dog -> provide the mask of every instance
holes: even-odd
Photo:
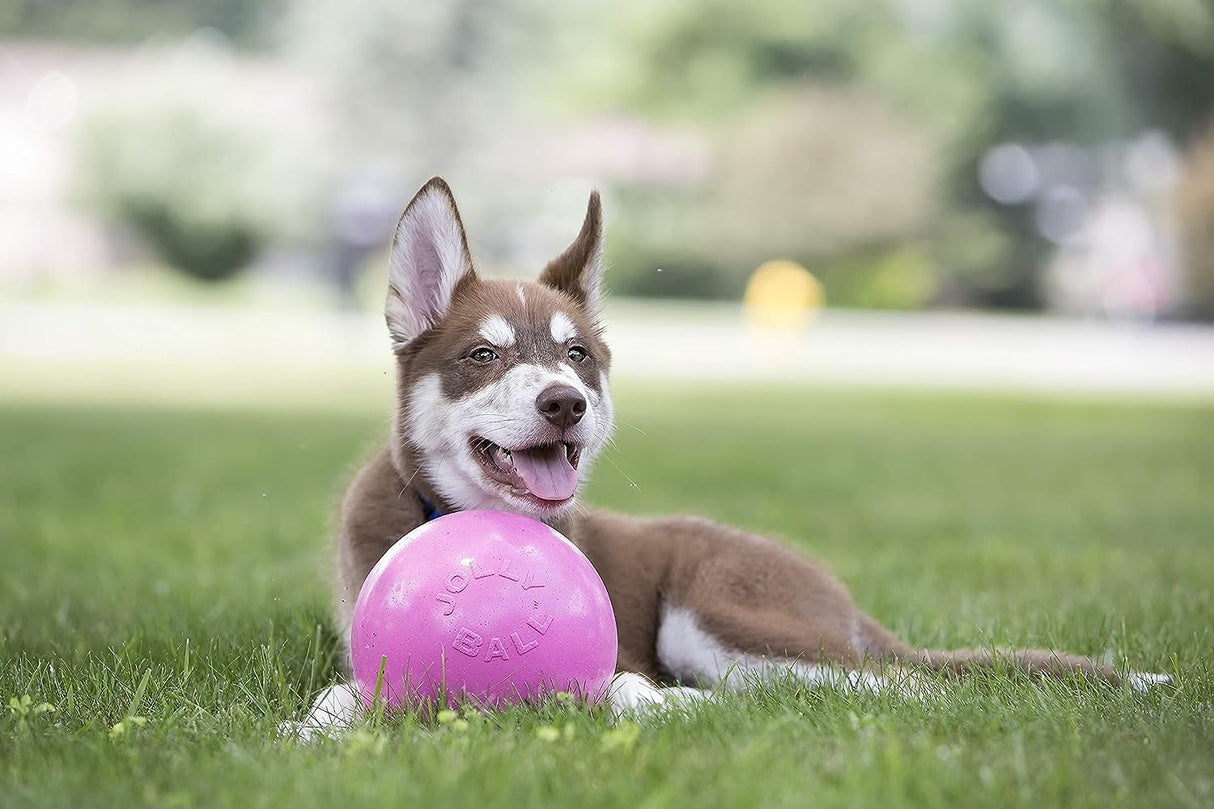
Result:
[[[441,177],[426,182],[402,213],[392,242],[385,316],[397,367],[397,400],[388,442],[357,474],[344,498],[336,547],[337,626],[348,639],[353,607],[364,579],[391,545],[437,513],[469,509],[500,509],[544,521],[571,539],[591,561],[608,589],[618,626],[618,664],[607,698],[612,715],[658,710],[710,697],[720,685],[740,687],[766,676],[791,677],[808,685],[920,693],[916,672],[931,671],[946,677],[986,669],[1013,670],[1035,678],[1073,675],[1138,689],[1169,681],[1165,675],[1119,672],[1089,658],[1047,650],[917,650],[859,609],[843,585],[810,560],[776,541],[695,517],[637,518],[573,506],[587,472],[613,432],[613,406],[609,386],[611,354],[601,331],[604,235],[600,196],[592,192],[581,229],[571,244],[532,282],[485,279],[476,271],[452,191]],[[359,703],[354,687],[338,684],[321,693],[301,729],[304,733],[341,727],[353,720]]]

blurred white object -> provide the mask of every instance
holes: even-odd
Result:
[[[1150,129],[1127,141],[1113,141],[1090,149],[1063,142],[1029,145],[1002,142],[989,150],[979,165],[978,180],[987,196],[1004,205],[1033,204],[1037,232],[1059,248],[1043,277],[1043,292],[1050,309],[1075,315],[1100,316],[1116,321],[1152,321],[1171,314],[1180,303],[1180,277],[1171,197],[1180,175],[1179,156],[1166,134]]]
[[[1014,143],[1004,143],[991,148],[982,158],[979,169],[979,181],[985,193],[1001,204],[1016,204],[1028,201],[1039,191],[1041,178],[1034,159],[1024,146]]]
[[[1100,314],[1115,320],[1153,320],[1167,313],[1176,303],[1178,279],[1174,247],[1170,235],[1143,202],[1125,195],[1111,194],[1097,200],[1081,231],[1065,243],[1047,270],[1046,292],[1051,308],[1068,313],[1086,315]]]

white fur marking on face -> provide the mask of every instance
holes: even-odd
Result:
[[[551,428],[535,408],[536,396],[554,383],[569,384],[581,393],[590,405],[581,421],[566,432],[564,440],[581,444],[580,478],[584,481],[593,460],[606,443],[613,426],[610,402],[603,396],[596,396],[568,366],[558,371],[535,364],[518,364],[508,370],[502,377],[454,401],[443,395],[439,374],[428,374],[410,385],[407,434],[418,451],[419,466],[443,500],[460,509],[501,509],[544,520],[553,516],[489,483],[468,445],[477,436],[511,450],[551,439]]]
[[[516,345],[516,334],[512,327],[502,315],[495,314],[486,318],[481,324],[479,328],[480,335],[491,344],[497,347],[506,347]]]
[[[657,641],[658,658],[664,668],[679,679],[705,686],[714,686],[722,683],[731,688],[743,688],[755,682],[791,676],[807,686],[821,686],[877,693],[891,689],[905,696],[921,697],[925,694],[914,680],[894,681],[867,671],[848,670],[835,666],[813,664],[800,661],[764,657],[730,650],[701,628],[692,610],[666,605],[663,610]]]
[[[576,336],[576,329],[570,318],[563,312],[557,311],[552,317],[550,323],[550,333],[554,341],[558,344],[564,344]]]

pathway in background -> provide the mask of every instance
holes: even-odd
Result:
[[[789,337],[747,331],[739,307],[728,305],[661,304],[624,301],[614,303],[607,316],[617,378],[813,383],[1124,394],[1167,397],[1214,397],[1214,327],[1185,325],[1130,326],[1045,318],[946,313],[902,314],[825,311],[805,333]],[[267,394],[308,395],[309,388],[335,388],[354,380],[374,378],[378,390],[387,390],[391,360],[382,320],[372,314],[160,306],[111,306],[0,303],[0,395],[86,395],[92,386],[116,387],[131,393],[171,389],[220,401],[227,386],[265,385]]]
[[[757,380],[805,380],[836,383],[972,389],[995,388],[1024,390],[1126,393],[1163,396],[1214,395],[1214,327],[1177,324],[1142,326],[1030,316],[1006,316],[976,313],[894,313],[827,310],[802,334],[793,339],[747,330],[739,308],[719,307],[668,314],[642,306],[626,306],[608,332],[619,358],[619,368],[625,375]]]

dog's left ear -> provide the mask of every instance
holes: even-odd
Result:
[[[602,297],[603,251],[603,226],[600,196],[595,190],[590,196],[587,211],[581,230],[575,239],[562,254],[548,264],[540,276],[539,282],[567,293],[592,313],[597,312]]]

